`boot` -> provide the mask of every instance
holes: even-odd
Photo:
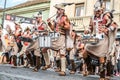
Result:
[[[107,80],[105,78],[101,78],[98,80]]]
[[[105,68],[104,64],[100,64],[100,68],[99,66],[100,72],[104,71],[104,66]]]
[[[101,80],[104,79],[105,79],[105,71],[107,70],[103,69],[104,70],[100,71],[100,75],[99,75]]]
[[[82,68],[83,68],[82,74],[84,75],[82,76],[87,76],[88,75],[87,66],[86,64],[83,64]]]
[[[112,73],[110,73],[114,70],[111,68],[113,68],[112,64],[109,60],[106,66],[107,74],[106,75],[106,79],[110,80],[110,79],[112,75]]]
[[[18,66],[23,66],[24,64],[24,60],[22,59],[24,59],[22,55],[19,57]]]
[[[33,70],[34,72],[38,72],[39,68],[40,70],[41,65],[41,61],[39,56],[36,56],[36,65],[34,69]]]
[[[28,54],[26,55],[28,60],[28,64],[30,64],[30,66],[33,66],[33,58],[32,60],[31,54]]]
[[[61,71],[59,67],[58,66],[55,70],[55,72],[60,72]]]
[[[60,72],[61,71],[60,67],[61,69],[60,64],[61,64],[60,60],[56,60],[56,64],[57,68],[56,67],[55,72]]]
[[[61,71],[59,73],[60,76],[65,76],[67,74],[65,73],[66,67],[66,58],[65,57],[61,57]]]
[[[44,58],[46,66],[42,67],[42,70],[46,70],[51,67],[50,62],[50,61],[48,53],[43,53]]]
[[[64,71],[60,71],[62,72],[59,72],[59,76],[66,76],[66,73]]]
[[[88,76],[89,74],[89,72],[87,71],[83,71],[83,76]]]
[[[6,56],[6,61],[8,64],[9,60],[9,53],[7,51]]]
[[[43,67],[42,66],[42,70],[46,70],[51,67],[51,65],[47,65]]]
[[[71,68],[70,74],[75,74],[75,65],[74,60],[70,60],[71,66],[72,64],[72,70]]]
[[[13,57],[13,64],[12,68],[16,68],[17,66],[17,56],[15,55],[13,55],[12,59]]]

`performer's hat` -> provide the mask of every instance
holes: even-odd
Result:
[[[94,6],[94,11],[96,11],[104,9],[105,7],[102,0],[97,0]]]
[[[40,11],[36,13],[32,16],[35,18],[40,17],[42,17],[42,11]]]
[[[56,4],[54,7],[57,9],[63,9],[64,11],[65,7],[63,4]]]
[[[69,6],[75,3],[59,3],[61,4],[56,4],[54,7],[57,9],[61,9],[65,10],[65,6]]]

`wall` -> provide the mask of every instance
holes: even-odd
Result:
[[[32,18],[35,13],[41,10],[43,11],[43,20],[47,20],[47,19],[49,16],[49,14],[50,2],[48,2],[46,3],[38,4],[30,6],[18,8],[19,9],[9,9],[5,12],[8,14],[13,14],[14,15],[27,17]],[[2,14],[4,13],[0,12],[0,25],[2,22]]]

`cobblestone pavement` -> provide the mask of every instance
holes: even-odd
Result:
[[[98,80],[99,78],[99,76],[95,75],[90,75],[86,77],[84,77],[80,74],[76,73],[75,75],[70,75],[68,71],[67,70],[67,75],[65,76],[59,76],[55,71],[54,73],[53,69],[49,69],[45,71],[41,70],[38,71],[40,72],[32,72],[32,69],[28,68],[20,68],[22,67],[15,68],[11,68],[10,65],[6,64],[0,64],[0,80]],[[110,80],[120,80],[120,77],[112,77],[112,79]]]

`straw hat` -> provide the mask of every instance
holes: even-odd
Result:
[[[102,1],[97,0],[95,4],[94,5],[94,11],[96,11],[104,9],[104,5]]]
[[[40,11],[38,12],[36,12],[33,16],[34,18],[38,17],[42,17],[42,12]]]
[[[65,5],[63,4],[56,4],[54,7],[57,9],[63,9],[64,10],[65,9]]]

